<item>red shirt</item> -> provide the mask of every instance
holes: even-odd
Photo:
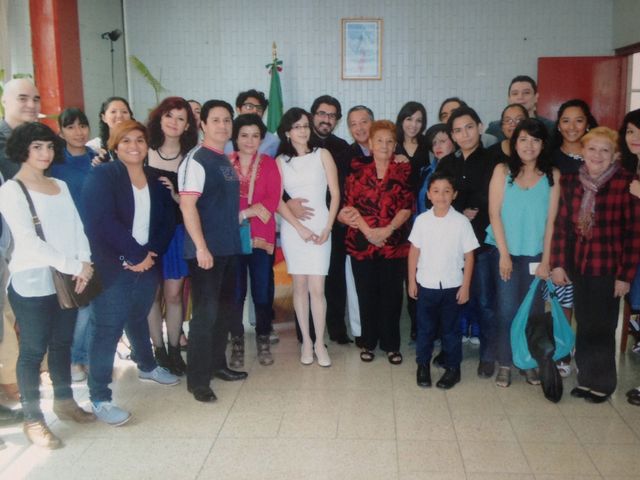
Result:
[[[375,162],[363,163],[354,158],[352,166],[352,173],[346,178],[344,205],[356,208],[371,228],[386,227],[400,210],[412,209],[414,204],[414,196],[409,183],[411,172],[411,163],[395,163],[392,159],[387,169],[384,179],[377,179]],[[403,258],[407,256],[409,248],[408,235],[411,223],[407,221],[393,232],[383,247],[377,247],[369,242],[360,230],[348,227],[346,237],[346,244],[347,252],[356,259],[361,260],[375,258]]]
[[[569,272],[575,272],[589,276],[615,276],[616,279],[632,283],[640,258],[640,200],[630,194],[629,186],[634,176],[620,168],[614,175],[596,194],[594,222],[592,228],[592,238],[588,240],[579,234],[578,221],[580,206],[584,190],[577,174],[568,174],[561,177],[561,193],[559,209],[555,224],[551,256],[551,267],[562,267]]]

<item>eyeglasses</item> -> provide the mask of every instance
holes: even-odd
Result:
[[[337,114],[335,113],[330,113],[323,111],[317,111],[315,115],[319,116],[320,117],[326,117],[332,120],[336,120],[337,118]]]
[[[302,130],[306,130],[310,129],[310,125],[308,124],[300,124],[298,125],[294,125],[290,128],[293,130],[301,131]]]
[[[504,125],[512,125],[516,126],[517,125],[522,121],[524,120],[524,117],[520,117],[516,118],[504,117],[506,118],[503,118],[501,123]]]
[[[264,108],[260,105],[255,104],[247,102],[242,104],[242,108],[246,110],[251,111],[263,112]]]

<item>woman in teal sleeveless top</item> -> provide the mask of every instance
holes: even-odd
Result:
[[[548,133],[544,125],[538,119],[526,119],[517,126],[510,141],[511,155],[507,163],[497,165],[492,176],[489,191],[489,208],[490,224],[487,228],[486,243],[495,245],[496,310],[497,336],[496,343],[499,368],[496,380],[497,386],[508,387],[511,382],[512,353],[510,339],[511,323],[534,278],[531,268],[535,268],[535,276],[546,279],[550,273],[549,261],[551,240],[559,198],[559,171],[552,167],[547,153]],[[541,294],[536,297],[531,313],[543,313],[544,306]],[[536,370],[528,370],[524,372],[529,383],[540,384]]]

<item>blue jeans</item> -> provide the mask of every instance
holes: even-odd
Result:
[[[74,364],[88,365],[88,354],[91,332],[91,324],[90,319],[93,313],[92,304],[78,309],[71,351],[71,362]]]
[[[416,313],[417,327],[416,350],[416,362],[420,365],[428,365],[432,355],[434,341],[440,331],[442,342],[442,349],[445,354],[445,367],[450,368],[459,368],[462,358],[461,331],[459,325],[459,318],[460,306],[457,302],[456,295],[459,288],[436,289],[424,288],[419,285]]]
[[[141,371],[152,371],[157,365],[153,356],[147,317],[153,303],[155,294],[159,281],[159,271],[157,266],[146,272],[138,273],[123,269],[112,284],[93,300],[93,314],[92,318],[93,334],[90,342],[89,355],[89,377],[88,382],[91,400],[94,402],[111,401],[112,393],[108,385],[111,383],[114,358],[118,341],[124,329],[131,344],[132,352],[131,356]]]
[[[251,285],[251,293],[255,309],[256,325],[256,335],[268,335],[271,329],[272,321],[271,315],[272,305],[272,298],[270,294],[270,284],[272,273],[272,256],[262,249],[254,248],[252,254],[238,256],[235,291],[235,305],[233,317],[231,321],[230,330],[232,336],[240,336],[244,334],[244,329],[242,325],[242,313],[247,291],[247,274],[249,274]]]
[[[227,366],[225,353],[229,328],[229,323],[234,307],[234,297],[237,256],[216,256],[213,268],[206,270],[199,267],[195,259],[188,260],[191,277],[192,311],[192,318],[190,322],[189,339],[187,354],[187,378],[188,388],[193,389],[199,387],[209,386],[212,373]]]
[[[21,395],[21,400],[26,421],[35,421],[44,419],[40,406],[40,366],[46,352],[48,351],[48,366],[54,390],[54,398],[58,400],[72,398],[70,366],[70,351],[77,311],[76,309],[60,309],[56,294],[39,297],[22,297],[9,285],[8,297],[15,314],[17,324],[20,330],[19,341],[19,353],[17,363],[17,380]]]
[[[467,309],[471,311],[471,317],[477,318],[480,326],[480,361],[485,362],[494,362],[496,353],[496,323],[494,311],[495,305],[495,278],[493,268],[493,258],[497,253],[497,249],[493,248],[476,253],[473,274],[470,291],[470,299]]]
[[[511,256],[512,264],[512,271],[510,279],[506,282],[501,279],[499,273],[499,252],[494,257],[494,273],[496,277],[496,318],[498,331],[497,338],[497,359],[500,366],[512,366],[512,354],[510,333],[512,323],[516,313],[528,291],[531,284],[535,277],[529,273],[529,264],[540,262],[541,255],[531,256]],[[531,308],[531,314],[539,314],[544,312],[544,302],[542,296],[542,283],[541,283]]]

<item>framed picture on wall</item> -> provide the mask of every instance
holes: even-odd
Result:
[[[382,80],[382,34],[383,20],[374,18],[343,18],[342,23],[342,38],[341,42],[342,64],[342,80]]]

